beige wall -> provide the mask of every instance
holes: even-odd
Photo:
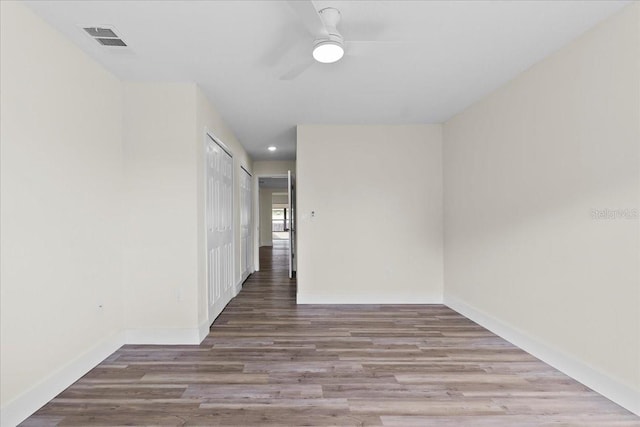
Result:
[[[234,215],[239,225],[239,165],[245,166],[257,176],[280,175],[296,168],[296,162],[262,161],[251,165],[246,152],[195,84],[122,84],[19,3],[0,2],[0,107],[2,111],[0,183],[0,324],[3,425],[8,404],[34,390],[20,411],[48,400],[46,393],[65,387],[109,347],[125,339],[111,339],[121,331],[196,330],[207,320],[203,249],[203,147],[206,128],[233,150],[236,169]],[[640,225],[638,219],[593,219],[592,209],[639,209],[640,73],[638,69],[640,6],[636,3],[445,124],[445,301],[473,309],[594,370],[637,393],[640,388]],[[442,198],[441,129],[431,126],[299,126],[299,298],[301,302],[440,302],[442,295]],[[62,372],[44,393],[41,384]]]
[[[234,258],[235,270],[234,284],[238,284],[241,279],[241,267],[240,262],[241,258],[240,201],[240,177],[242,173],[241,166],[251,172],[253,167],[252,162],[244,148],[231,130],[226,124],[218,112],[211,104],[201,90],[195,85],[196,103],[196,126],[195,145],[198,153],[197,166],[197,211],[198,227],[197,231],[198,241],[196,248],[198,260],[199,325],[208,321],[206,270],[205,241],[205,208],[204,169],[205,155],[204,148],[206,132],[210,133],[227,146],[233,155],[234,174],[233,179],[233,218],[234,224],[235,254]]]
[[[640,68],[639,4],[634,4],[587,33],[444,125],[445,215],[445,301],[485,314],[544,347],[575,361],[576,372],[592,369],[619,384],[600,387],[618,388],[622,396],[640,392],[640,279],[639,224]],[[593,210],[636,209],[633,218],[594,219]]]
[[[233,151],[237,175],[234,184],[235,239],[239,242],[239,165],[251,170],[249,156],[196,85],[192,83],[123,83],[89,58],[19,2],[0,2],[1,149],[1,298],[1,387],[2,425],[15,425],[74,381],[124,343],[197,342],[207,330],[206,285],[204,281],[203,152],[205,129],[211,131]],[[239,275],[239,243],[236,247],[236,279]]]
[[[0,258],[1,401],[4,422],[6,404],[121,330],[122,326],[122,123],[122,90],[119,81],[19,3],[0,1],[0,108],[2,112],[1,141],[1,241]],[[26,406],[39,404],[29,401]]]
[[[272,203],[273,205],[284,206],[288,206],[288,195],[286,191],[286,189],[280,189],[275,191],[272,195]]]
[[[195,120],[196,115],[195,84],[139,83],[125,82],[124,87],[124,131],[127,221],[125,237],[124,270],[125,325],[128,329],[147,330],[170,328],[193,328],[197,326],[197,292],[198,254],[197,250],[196,179],[197,150]]]
[[[240,165],[251,171],[251,162],[245,150],[200,89],[194,83],[140,83],[126,82],[125,87],[125,158],[128,193],[127,203],[128,217],[127,242],[125,254],[125,324],[128,329],[139,330],[208,328],[205,244],[204,206],[205,202],[204,179],[204,146],[207,131],[213,135],[231,150],[234,160],[234,192],[235,284],[240,280]]]
[[[259,225],[260,235],[259,246],[272,246],[272,212],[273,204],[276,203],[288,204],[288,195],[274,195],[274,193],[279,193],[286,192],[286,189],[259,188],[259,193]]]
[[[271,229],[272,215],[272,193],[277,190],[265,188],[260,188],[259,191],[259,246],[272,246],[272,233]]]
[[[298,125],[297,145],[298,303],[433,303],[442,301],[442,138],[440,125],[389,126],[338,126]],[[312,218],[311,211],[317,215]]]
[[[289,170],[293,173],[296,167],[296,161],[255,161],[253,165],[253,171],[255,176],[286,176]]]

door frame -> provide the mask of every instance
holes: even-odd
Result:
[[[288,176],[287,174],[257,174],[253,176],[254,182],[254,231],[254,271],[260,271],[259,259],[260,237],[260,193],[259,180],[262,178],[279,178],[287,180]]]
[[[296,255],[297,243],[296,230],[297,226],[296,209],[296,191],[295,174],[289,170],[287,175],[288,177],[288,186],[287,190],[288,200],[288,204],[290,212],[289,233],[289,249],[288,253],[289,265],[289,278],[291,279],[295,278],[296,272],[296,261],[297,263]]]
[[[241,284],[255,271],[255,255],[254,244],[255,238],[254,234],[255,232],[254,225],[256,222],[254,216],[254,208],[255,202],[253,182],[254,175],[246,168],[240,164],[241,173],[244,172],[249,176],[249,185],[251,204],[249,211],[251,216],[249,223],[250,240],[247,242],[253,255],[251,265],[248,264],[248,272],[247,276],[244,276],[245,272],[241,270]],[[242,215],[242,195],[241,193],[239,209]],[[242,229],[240,229],[240,238],[242,238]],[[242,256],[241,254],[240,261],[241,263]],[[241,223],[239,227],[243,227]]]

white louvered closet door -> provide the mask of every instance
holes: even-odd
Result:
[[[233,296],[234,271],[233,266],[233,160],[230,154],[211,138],[207,138],[206,153],[206,200],[207,278],[208,300],[209,322],[213,321]]]

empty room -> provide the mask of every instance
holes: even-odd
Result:
[[[640,426],[640,2],[631,0],[413,1],[394,0],[130,1],[2,1],[0,14],[0,425],[11,426]]]

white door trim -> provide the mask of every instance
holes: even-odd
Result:
[[[241,252],[246,250],[246,254],[241,254],[240,260],[241,264],[241,274],[240,283],[244,282],[248,276],[254,272],[254,237],[253,232],[254,232],[253,185],[253,175],[248,169],[241,165],[240,167],[241,171],[240,193],[240,211],[241,215],[240,224],[240,240]],[[246,248],[242,248],[243,237],[242,233],[244,232],[243,228],[242,217],[244,213],[244,208],[243,204],[248,200],[249,204],[247,211],[249,216],[248,221],[248,232]],[[244,192],[242,180],[247,180],[247,189],[249,193],[249,197],[247,198]],[[246,256],[246,269],[242,262],[243,256]],[[247,176],[242,175],[243,171]]]
[[[260,234],[260,195],[259,180],[262,178],[282,178],[287,179],[288,175],[286,174],[257,174],[253,176],[254,194],[253,192],[254,208],[254,237],[253,235],[254,243],[254,271],[260,271],[259,260]]]

